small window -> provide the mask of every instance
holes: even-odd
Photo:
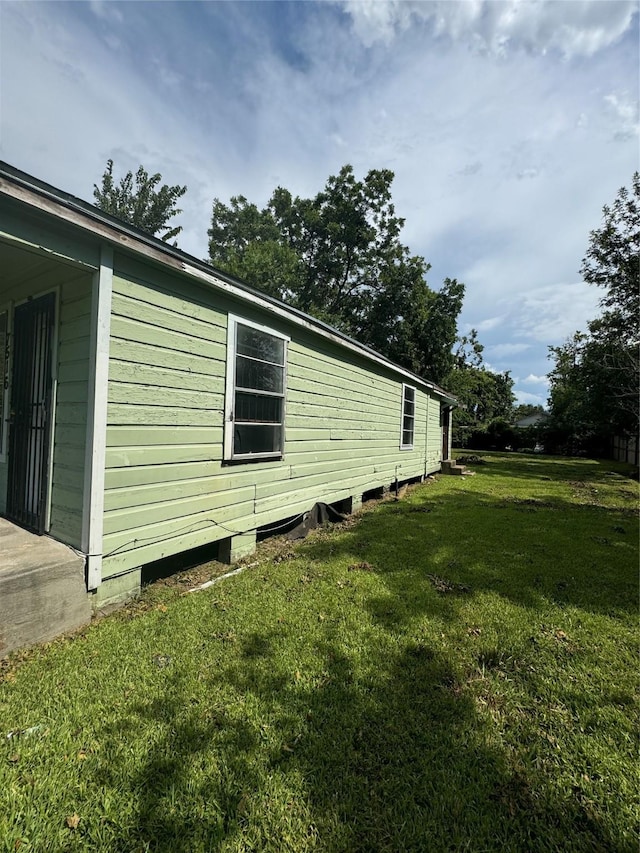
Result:
[[[4,458],[6,450],[7,421],[8,413],[7,402],[8,404],[8,385],[9,381],[8,370],[8,310],[0,310],[0,459]]]
[[[400,449],[412,449],[414,442],[415,410],[415,396],[416,392],[414,387],[403,384],[402,409],[402,419],[401,442]]]
[[[284,420],[286,377],[286,359],[288,338],[270,329],[230,316],[228,332],[226,409],[225,414],[225,458],[230,460],[281,457],[284,445]]]

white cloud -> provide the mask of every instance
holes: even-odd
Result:
[[[501,56],[517,48],[537,53],[557,51],[567,58],[592,55],[616,42],[629,28],[638,8],[635,0],[614,0],[610,2],[594,2],[590,0],[541,0],[534,2],[518,0],[418,0],[347,0],[342,5],[352,18],[354,30],[364,44],[370,46],[379,41],[388,42],[418,22],[428,24],[436,37],[446,37],[455,41],[463,41],[478,50]]]
[[[605,111],[611,118],[613,126],[613,138],[617,141],[624,141],[640,135],[639,105],[638,98],[631,97],[627,91],[620,93],[610,93],[604,97]]]
[[[610,203],[637,166],[637,100],[630,93],[637,72],[638,46],[629,32],[633,3],[391,2],[377,1],[338,7],[327,4],[80,4],[1,3],[2,111],[0,149],[5,160],[88,200],[108,157],[115,157],[117,170],[135,169],[140,162],[171,184],[187,184],[180,247],[202,258],[205,254],[212,198],[242,194],[262,205],[278,183],[303,196],[315,195],[345,162],[352,162],[359,178],[372,168],[391,168],[396,174],[392,192],[398,214],[406,218],[403,241],[433,264],[428,283],[437,288],[446,275],[466,282],[466,297],[460,328],[476,327],[496,370],[511,369],[520,376],[543,376],[548,344],[556,345],[597,314],[599,292],[575,281],[591,230],[600,224],[602,204]],[[344,7],[358,29],[368,31],[368,50],[342,19]],[[292,62],[286,53],[292,45],[305,61]],[[579,62],[563,61],[558,54],[582,56]],[[289,11],[296,16],[296,29],[287,29]],[[272,16],[272,33],[264,21]]]
[[[537,384],[548,385],[550,381],[546,375],[538,376],[534,374],[530,374],[525,378],[519,381],[525,384]]]
[[[500,359],[509,356],[522,353],[529,349],[531,345],[528,343],[519,343],[503,343],[489,346],[486,348],[488,353],[493,357]]]
[[[526,404],[546,406],[548,397],[524,391],[514,387],[514,393],[516,397],[516,404]]]
[[[123,16],[116,2],[109,2],[106,0],[89,0],[88,6],[93,14],[101,20],[114,22],[119,24],[123,22]]]
[[[577,330],[586,328],[587,322],[599,314],[599,294],[591,287],[582,283],[560,284],[545,286],[524,294],[519,298],[513,313],[513,329],[516,336],[547,344],[559,344]]]
[[[498,327],[503,323],[505,318],[504,315],[500,315],[481,320],[475,327],[478,332],[485,332],[490,331]],[[474,327],[468,325],[469,330]]]

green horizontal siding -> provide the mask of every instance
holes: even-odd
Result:
[[[50,535],[80,550],[82,543],[83,497],[88,399],[92,284],[90,275],[84,274],[74,280],[64,282],[60,289],[58,340],[57,385],[51,499]]]
[[[77,548],[81,547],[84,464],[86,437],[91,291],[91,273],[62,261],[51,253],[45,255],[24,244],[24,252],[12,255],[11,267],[0,282],[0,304],[10,301],[19,302],[52,290],[58,293],[57,325],[54,338],[56,345],[56,406],[54,410],[50,494],[50,535]],[[72,242],[55,240],[48,232],[34,230],[34,226],[25,223],[24,237],[35,235],[41,243],[72,258]],[[0,512],[6,509],[7,463],[0,463]],[[18,224],[12,220],[12,228]]]
[[[198,285],[145,266],[116,258],[110,354],[103,576],[109,576],[173,553],[271,523],[309,509],[315,501],[333,502],[391,482],[423,475],[439,448],[439,403],[417,388],[414,448],[400,451],[402,381],[391,372],[335,344]],[[287,334],[291,339],[288,356],[284,455],[282,459],[229,465],[222,463],[227,316],[230,312]]]

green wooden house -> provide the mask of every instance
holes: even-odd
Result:
[[[251,551],[258,532],[309,510],[317,501],[354,509],[367,492],[436,472],[449,456],[449,418],[454,399],[439,387],[403,369],[332,328],[221,273],[202,262],[107,215],[95,208],[3,163],[0,172],[0,515],[5,521],[70,546],[84,561],[85,591],[98,606],[134,594],[140,586],[141,566],[217,540],[221,556],[230,561]]]

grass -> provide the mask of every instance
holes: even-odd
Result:
[[[150,586],[139,603],[97,623],[78,635],[9,659],[0,667],[0,850],[13,851],[390,851],[635,851],[638,847],[638,553],[637,486],[610,463],[486,454],[474,478],[443,477],[411,490],[402,502],[383,501],[357,518],[296,545],[267,543],[245,572],[197,594],[181,595],[181,583]]]

